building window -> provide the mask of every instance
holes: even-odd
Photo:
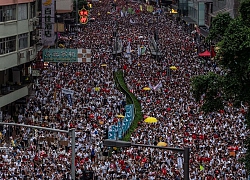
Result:
[[[0,6],[0,22],[3,22],[4,21],[3,14],[3,6]]]
[[[36,8],[35,10],[36,5],[35,7],[35,2],[31,2],[30,5],[30,14],[29,17],[30,15],[29,19],[30,18],[36,17]]]
[[[4,54],[5,52],[5,45],[4,38],[1,38],[0,41],[0,54]]]
[[[26,4],[18,4],[18,20],[24,20],[28,19],[28,10],[27,6],[28,8],[27,4],[28,6],[27,2]]]
[[[1,6],[0,9],[0,22],[3,22],[12,20],[16,20],[16,5],[10,5],[6,6]]]
[[[28,46],[28,33],[26,33],[18,35],[19,43],[19,50],[22,49],[29,47]]]
[[[0,38],[0,54],[4,54],[16,51],[16,36],[12,36],[10,37],[4,38]]]

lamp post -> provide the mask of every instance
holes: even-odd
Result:
[[[115,27],[113,33],[114,39],[115,37],[114,42],[114,50],[116,50],[112,53],[115,53],[114,60],[116,61],[117,60],[118,46],[118,31],[117,18],[115,18]],[[118,62],[118,69],[119,67],[119,60]]]
[[[151,148],[162,149],[172,151],[179,152],[184,154],[184,180],[189,180],[189,151],[190,151],[189,147],[180,148],[168,147],[157,146],[141,144],[137,144],[129,142],[117,140],[107,139],[105,139],[103,143],[104,146],[113,147],[132,147],[130,146],[139,147],[147,147]]]
[[[35,126],[22,124],[14,123],[10,123],[0,122],[0,125],[17,126],[30,128],[34,129],[38,129],[50,131],[63,133],[67,133],[70,137],[71,135],[71,179],[74,180],[75,180],[75,128],[74,128],[67,130],[63,130],[51,128],[48,128],[39,126]]]
[[[156,33],[155,37],[156,47],[156,60],[158,64],[159,59],[158,55],[159,57],[159,47],[158,46],[159,42],[158,44],[159,36],[159,12],[157,12],[157,23],[156,21],[157,24],[155,33]]]

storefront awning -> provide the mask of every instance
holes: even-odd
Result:
[[[189,17],[182,17],[182,20],[186,22],[188,24],[195,24],[197,22],[195,21]]]
[[[231,11],[231,10],[227,8],[223,8],[223,9],[216,11],[212,13],[208,13],[211,15],[209,16],[215,17],[219,14],[227,13]]]

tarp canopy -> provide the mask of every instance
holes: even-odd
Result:
[[[211,55],[211,53],[210,52],[206,50],[205,52],[199,53],[199,56],[204,57],[210,57]]]

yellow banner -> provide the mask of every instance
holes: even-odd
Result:
[[[147,5],[147,11],[149,12],[153,12],[153,6],[151,5]]]

